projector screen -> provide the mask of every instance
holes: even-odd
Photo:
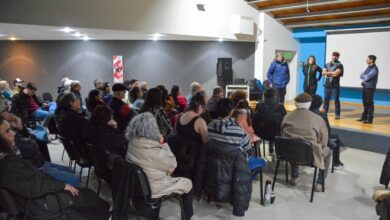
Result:
[[[376,63],[379,70],[379,75],[377,88],[386,89],[390,89],[390,30],[386,31],[371,32],[361,33],[346,33],[332,32],[327,34],[326,47],[326,62],[330,62],[332,52],[337,50],[340,54],[340,61],[344,67],[344,74],[340,81],[342,87],[361,87],[361,80],[359,76],[367,68],[366,60],[368,55],[375,55],[377,58]]]

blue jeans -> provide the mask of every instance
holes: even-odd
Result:
[[[329,101],[331,96],[333,97],[335,106],[335,114],[336,116],[340,116],[340,111],[341,113],[340,106],[340,99],[339,101],[340,89],[338,88],[324,88],[324,108],[326,112],[328,112],[329,106]]]
[[[37,110],[32,113],[33,118],[40,121],[44,120],[50,113],[47,111],[45,111],[40,108],[37,109]]]
[[[74,174],[72,169],[66,166],[52,163],[48,162],[45,162],[43,166],[39,169],[50,176],[54,179],[71,185],[75,187],[79,187],[80,183],[79,177]]]

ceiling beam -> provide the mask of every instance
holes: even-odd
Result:
[[[296,3],[288,4],[278,5],[267,7],[263,7],[259,8],[260,11],[269,12],[281,10],[294,9],[301,8],[305,8],[307,7],[307,3],[305,2],[299,2],[301,3]],[[316,6],[321,6],[335,4],[351,2],[363,1],[361,0],[315,0],[309,2],[309,7]]]
[[[276,16],[273,18],[276,20],[297,19],[300,18],[315,17],[331,15],[348,14],[352,14],[362,12],[368,12],[380,10],[390,9],[390,3],[385,3],[387,4],[384,4],[369,6],[350,8],[341,9],[322,11],[314,12],[310,12],[295,14],[288,15]]]
[[[266,2],[270,2],[273,0],[254,0],[252,1],[248,1],[249,4],[252,4]]]
[[[283,25],[287,28],[301,28],[306,27],[323,26],[343,24],[350,24],[371,23],[387,21],[390,21],[390,16],[388,15],[380,15],[376,16],[369,16],[365,17],[349,18],[335,19],[331,20],[313,21],[298,22],[290,23]]]

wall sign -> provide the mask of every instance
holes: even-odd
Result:
[[[120,55],[117,55],[113,56],[113,71],[114,83],[123,83],[123,65],[122,56]]]

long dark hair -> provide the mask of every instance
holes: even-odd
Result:
[[[169,94],[173,99],[175,103],[176,105],[177,103],[177,97],[179,93],[180,89],[178,85],[173,85],[171,89],[171,93]]]
[[[205,106],[206,104],[205,99],[206,95],[205,91],[198,91],[200,92],[196,92],[192,97],[191,100],[187,109],[187,111],[191,111],[190,110],[195,112],[198,113],[198,107],[201,106]]]
[[[111,120],[113,115],[113,111],[108,107],[104,105],[98,105],[94,110],[92,114],[90,119],[90,123],[99,124],[106,124]]]
[[[162,107],[162,93],[160,89],[156,88],[151,88],[147,93],[144,104],[143,105],[140,112],[145,112],[157,105],[158,106]]]
[[[94,89],[90,91],[88,95],[87,102],[87,106],[88,110],[93,110],[94,105],[95,107],[96,98],[100,93],[100,91],[96,89]]]
[[[168,96],[168,91],[165,87],[164,85],[159,85],[155,87],[159,89],[160,89],[161,93],[162,93],[161,100],[162,106],[165,107]]]
[[[316,63],[316,59],[314,55],[311,55],[307,58],[306,65],[309,66],[309,59],[312,58],[313,58],[312,70],[315,71],[317,67]]]
[[[129,98],[131,103],[135,102],[141,95],[140,96],[141,90],[138,88],[140,87],[134,87],[130,90],[129,94]]]

